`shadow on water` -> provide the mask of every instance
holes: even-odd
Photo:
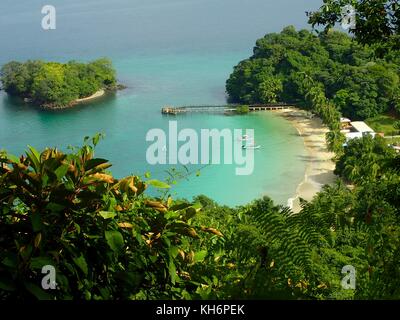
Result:
[[[27,104],[29,103],[24,102],[22,98],[17,97],[9,95],[4,91],[0,91],[0,95],[2,99],[2,104],[4,107],[4,111],[8,112],[23,111],[25,110],[30,111],[32,110],[32,105]]]
[[[37,106],[25,102],[20,98],[7,95],[5,92],[0,92],[0,146],[14,153],[20,153],[24,151],[27,144],[33,145],[38,148],[42,148],[50,146],[65,147],[69,145],[80,145],[84,136],[91,136],[99,132],[104,133],[111,130],[108,123],[115,123],[116,109],[116,93],[111,93],[92,101],[80,104],[68,109],[60,110],[44,110]]]
[[[8,113],[17,112],[15,111],[21,112],[25,111],[47,116],[52,115],[56,115],[76,113],[81,111],[85,109],[97,108],[101,108],[101,106],[108,106],[113,103],[116,99],[117,92],[109,92],[102,96],[90,101],[85,101],[71,107],[66,108],[62,109],[44,109],[37,105],[31,103],[25,102],[22,98],[14,96],[9,95],[3,91],[0,94],[2,98],[2,105],[4,106],[4,110]]]

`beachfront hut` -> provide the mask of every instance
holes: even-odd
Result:
[[[373,129],[368,126],[365,122],[361,121],[354,121],[356,122],[351,122],[351,125],[354,130],[355,131],[361,133],[364,137],[364,135],[369,134],[373,136],[376,134]]]
[[[365,122],[359,121],[354,121],[350,123],[351,127],[350,130],[351,131],[346,133],[346,140],[348,141],[357,138],[361,138],[366,135],[372,135],[374,138],[376,134],[373,129],[370,128]]]

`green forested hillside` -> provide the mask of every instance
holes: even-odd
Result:
[[[231,101],[245,103],[270,102],[289,102],[305,107],[310,107],[307,97],[310,93],[310,85],[321,90],[343,115],[355,120],[369,118],[394,109],[400,111],[400,56],[395,53],[388,54],[383,58],[376,58],[373,49],[359,45],[344,33],[333,31],[322,33],[318,36],[306,30],[297,31],[292,27],[287,27],[280,33],[268,34],[256,42],[253,56],[239,63],[236,67],[227,82],[226,88]]]

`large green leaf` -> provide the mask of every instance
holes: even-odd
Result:
[[[164,182],[157,180],[148,180],[147,183],[152,186],[156,188],[163,189],[167,189],[172,187]]]
[[[176,267],[173,261],[173,259],[170,259],[168,268],[169,270],[169,272],[172,284],[175,284],[177,276],[176,271]]]
[[[109,246],[114,252],[118,252],[119,251],[123,248],[124,244],[124,240],[122,235],[120,232],[116,231],[105,231],[105,237],[107,242]]]
[[[105,211],[101,211],[99,212],[100,216],[101,216],[105,219],[111,219],[115,217],[116,215],[116,213],[112,212]]]
[[[68,164],[63,164],[65,165],[62,165],[55,170],[55,172],[54,172],[57,177],[58,180],[61,180],[65,175],[68,172],[69,166]]]
[[[73,258],[74,263],[82,270],[86,277],[88,273],[88,268],[87,263],[83,255],[79,256],[81,257]]]
[[[207,250],[201,250],[203,251],[199,251],[194,254],[194,259],[193,257],[194,262],[202,262],[205,258],[207,255]]]
[[[16,163],[20,163],[20,159],[16,156],[11,154],[7,154],[7,158],[13,162]]]
[[[34,148],[32,146],[28,146],[30,153],[29,151],[26,153],[28,158],[30,159],[33,164],[33,168],[34,168],[36,172],[39,172],[40,166],[40,155],[38,151]]]
[[[32,283],[25,283],[25,286],[28,291],[34,295],[37,299],[42,300],[53,300],[51,295],[47,293],[42,289],[36,285]]]
[[[170,256],[173,258],[176,258],[177,254],[178,256],[179,248],[175,246],[171,246],[168,251]]]
[[[49,265],[54,265],[54,262],[51,258],[47,257],[35,257],[31,259],[31,268],[33,269],[37,269],[41,270],[44,266]]]

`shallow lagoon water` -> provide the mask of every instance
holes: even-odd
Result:
[[[263,147],[255,152],[255,170],[251,176],[235,176],[235,165],[213,165],[203,168],[198,177],[194,173],[174,186],[173,192],[183,198],[203,193],[224,204],[239,205],[266,194],[283,205],[295,192],[297,186],[303,178],[305,165],[301,157],[305,152],[302,140],[286,120],[268,112],[243,116],[228,116],[212,114],[192,114],[172,118],[161,115],[160,108],[165,105],[225,104],[224,83],[237,62],[250,55],[255,39],[268,32],[280,31],[287,24],[306,27],[304,11],[318,8],[319,1],[284,0],[280,1],[251,0],[244,3],[238,0],[202,1],[130,1],[126,0],[108,1],[52,1],[57,10],[57,30],[44,32],[40,27],[42,1],[35,0],[14,2],[5,0],[0,4],[0,40],[2,44],[0,62],[40,58],[48,60],[66,61],[71,59],[86,60],[107,56],[113,60],[121,82],[127,85],[127,89],[93,102],[62,112],[44,112],[0,93],[0,147],[16,154],[23,152],[28,144],[36,147],[55,146],[64,149],[69,145],[80,145],[84,136],[104,132],[107,138],[97,148],[97,155],[111,160],[113,173],[119,177],[133,173],[142,174],[149,170],[155,178],[165,178],[167,166],[150,166],[144,157],[149,144],[145,140],[146,132],[153,128],[167,129],[169,120],[178,120],[178,128],[192,128],[198,131],[203,128],[255,129],[256,142]],[[199,166],[191,166],[188,171],[196,172]]]

